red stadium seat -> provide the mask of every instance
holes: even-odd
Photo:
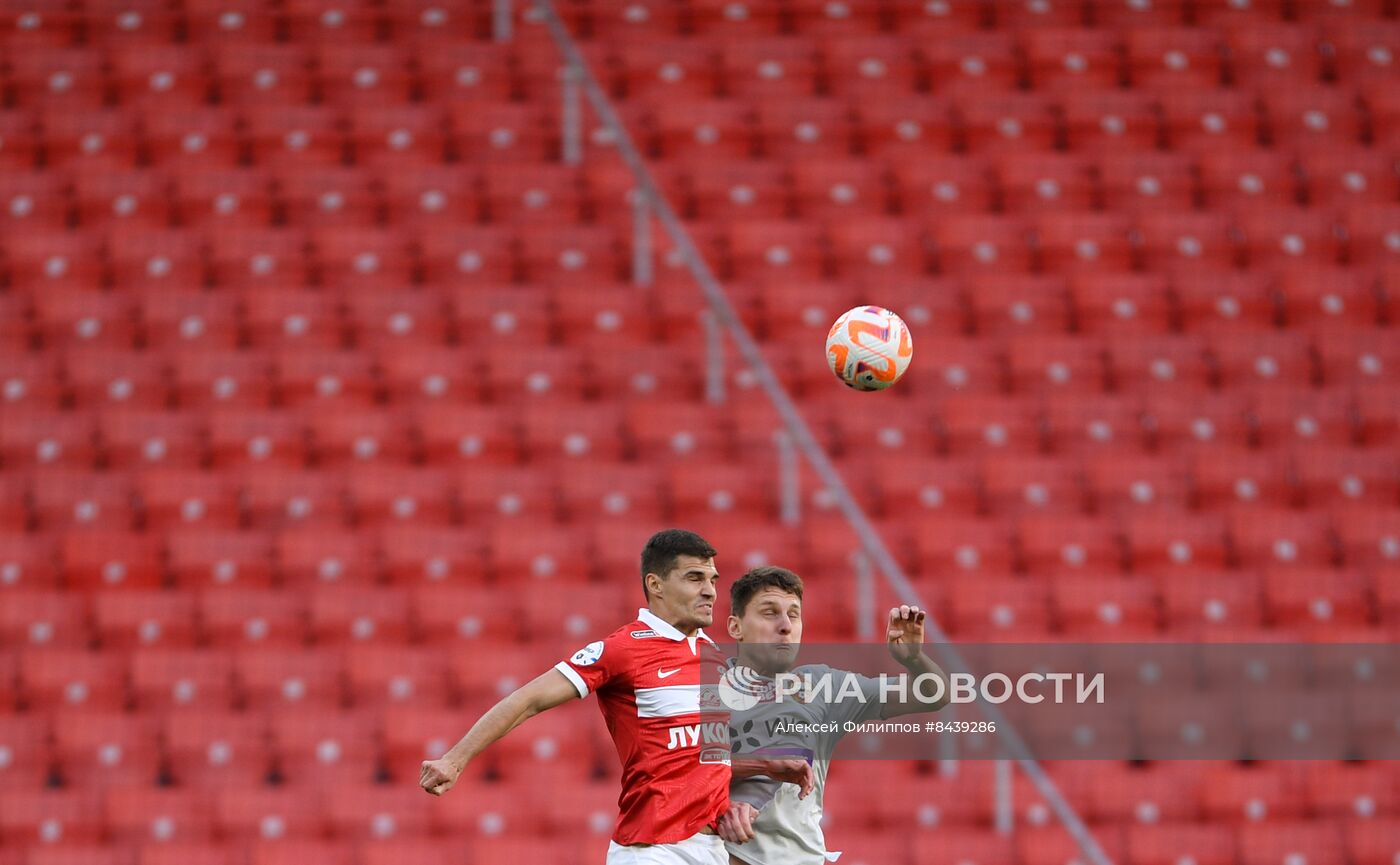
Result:
[[[359,353],[332,349],[322,350],[316,349],[286,348],[277,352],[274,358],[274,370],[283,404],[322,411],[367,406],[373,403],[377,388],[371,358]]]
[[[1163,609],[1169,630],[1188,638],[1199,638],[1213,629],[1257,628],[1264,622],[1263,584],[1260,578],[1252,572],[1234,573],[1212,570],[1207,567],[1174,573],[1160,580]]]
[[[522,600],[514,588],[474,586],[469,589],[425,588],[417,590],[412,597],[413,617],[418,630],[429,644],[445,647],[458,644],[509,642],[518,638],[520,631]]]
[[[1248,212],[1274,206],[1291,207],[1297,203],[1298,191],[1291,160],[1283,154],[1231,149],[1203,153],[1200,163],[1204,200],[1214,208],[1238,207]]]
[[[288,712],[298,708],[317,710],[339,707],[343,701],[345,661],[341,650],[286,648],[243,649],[235,655],[235,673],[240,689],[251,707]],[[260,732],[255,728],[249,728],[248,741],[260,741]]]
[[[349,467],[346,482],[346,493],[357,520],[364,525],[387,524],[395,522],[406,524],[447,525],[453,516],[453,491],[450,479],[438,471],[416,467],[403,467],[384,462],[377,464],[363,464]]]
[[[370,410],[348,409],[311,416],[308,431],[311,438],[311,450],[320,466],[347,466],[371,464],[407,464],[414,452],[406,419],[385,412]]]
[[[1227,447],[1218,447],[1200,451],[1193,459],[1192,472],[1197,499],[1201,506],[1212,507],[1262,505],[1274,508],[1286,506],[1293,501],[1295,491],[1289,475],[1286,457],[1277,453],[1249,451]],[[1278,511],[1271,511],[1270,516],[1277,515]]]
[[[5,756],[0,762],[0,775],[9,790],[39,789],[45,785],[50,769],[49,722],[35,717],[7,713],[0,717],[0,753]]]
[[[93,844],[101,838],[103,826],[100,794],[94,790],[8,790],[0,793],[0,837],[11,849],[63,843],[72,845]]]
[[[278,180],[279,197],[285,202],[289,219],[295,224],[318,228],[369,228],[378,221],[379,199],[371,178],[365,172],[337,167],[282,171]]]
[[[1107,154],[1148,150],[1157,146],[1159,135],[1158,111],[1150,96],[1136,92],[1107,90],[1069,93],[1061,100],[1068,148],[1074,152],[1089,154]]]
[[[209,243],[209,257],[214,282],[222,288],[242,291],[263,287],[299,286],[307,281],[306,239],[300,230],[259,229],[248,227],[212,234]]]
[[[82,648],[88,645],[90,638],[87,621],[89,613],[87,601],[80,596],[53,591],[41,591],[37,588],[12,590],[6,593],[7,604],[0,616],[0,630],[8,645],[41,647]]]
[[[1285,627],[1321,624],[1346,624],[1365,625],[1369,619],[1370,606],[1366,582],[1359,572],[1320,568],[1275,568],[1265,571],[1263,587],[1265,599],[1274,624]]]
[[[1182,92],[1213,88],[1220,85],[1223,66],[1222,58],[1223,48],[1218,34],[1211,30],[1168,27],[1155,27],[1127,32],[1125,44],[1129,74],[1134,87],[1165,92]]]
[[[157,740],[158,726],[150,716],[114,713],[64,712],[56,717],[53,730],[55,756],[60,775],[69,783],[104,788],[126,785],[151,784],[159,773],[160,753]]]
[[[61,543],[60,556],[67,586],[74,589],[120,588],[143,589],[158,587],[163,579],[159,539],[147,534],[134,534],[115,529],[103,530],[95,519],[90,530],[86,525],[81,530],[68,532]],[[100,498],[90,496],[90,490],[74,503],[74,510],[81,513],[90,508],[104,509]]]
[[[1228,219],[1219,213],[1149,213],[1140,217],[1138,227],[1142,237],[1142,255],[1148,269],[1175,274],[1226,270],[1233,266],[1236,255],[1235,245]]]
[[[206,168],[177,173],[172,180],[171,201],[184,223],[194,227],[221,225],[265,227],[271,224],[273,203],[271,175],[255,170]]]
[[[273,572],[271,543],[268,538],[260,533],[244,531],[224,531],[189,530],[172,533],[167,546],[168,564],[176,585],[182,588],[211,587],[232,585],[241,588],[267,587],[271,584]]]
[[[1165,90],[1161,96],[1162,114],[1168,141],[1173,149],[1203,153],[1230,147],[1245,149],[1256,146],[1260,136],[1260,122],[1253,99],[1247,94],[1236,91],[1184,87]]]
[[[1299,166],[1308,193],[1309,203],[1314,206],[1347,208],[1372,203],[1380,204],[1395,201],[1400,191],[1400,174],[1395,157],[1366,148],[1349,148],[1326,144],[1300,149]]]
[[[714,222],[737,220],[775,220],[785,218],[791,209],[789,184],[786,170],[761,162],[741,163],[705,165],[706,170],[698,170],[688,175],[686,185],[693,203],[693,215],[698,219]]]
[[[288,787],[277,788],[226,789],[215,796],[216,823],[225,837],[242,841],[261,839],[277,841],[288,840],[307,840],[320,837],[325,829],[324,800],[316,792]]]
[[[0,181],[0,225],[4,225],[9,232],[60,230],[64,228],[72,208],[65,186],[54,173],[21,171],[25,166],[16,166],[16,171]],[[83,202],[83,187],[78,187],[77,202]]]
[[[232,656],[222,651],[159,649],[144,649],[133,653],[131,665],[131,686],[137,705],[145,711],[191,710],[220,710],[231,708],[234,701]]]
[[[203,634],[212,646],[233,648],[274,646],[297,647],[304,642],[306,634],[304,625],[305,609],[296,596],[286,597],[282,593],[265,589],[251,588],[205,592],[199,597],[200,617]]]
[[[1314,268],[1290,268],[1281,274],[1277,286],[1283,306],[1284,317],[1289,326],[1312,325],[1327,326],[1341,321],[1359,327],[1373,327],[1383,318],[1383,301],[1373,274],[1349,268],[1318,267]]]
[[[781,37],[736,40],[722,43],[719,54],[719,67],[725,92],[742,99],[754,100],[773,99],[799,99],[816,95],[818,76],[818,56],[811,42]]]
[[[30,410],[17,408],[7,410],[5,417],[0,419],[0,452],[7,466],[17,469],[43,467],[67,467],[89,469],[94,465],[97,452],[97,425],[93,415],[85,412],[67,413],[45,410]]]
[[[1234,80],[1246,86],[1283,89],[1304,89],[1323,80],[1324,57],[1321,44],[1321,34],[1312,27],[1261,22],[1257,27],[1231,29],[1226,34],[1226,46]]]
[[[1230,516],[1230,532],[1234,548],[1242,563],[1248,566],[1303,567],[1323,567],[1331,564],[1333,553],[1329,525],[1325,515],[1309,512],[1280,511],[1266,508],[1259,510],[1240,510]]]
[[[192,416],[140,410],[115,409],[104,413],[99,422],[107,464],[121,468],[167,466],[174,468],[188,468],[203,462],[203,451],[198,428]],[[156,512],[158,504],[144,489],[141,494],[148,512]],[[203,517],[202,513],[185,515],[188,520]],[[174,477],[166,473],[161,476]]]
[[[114,839],[127,845],[147,842],[151,844],[174,845],[208,841],[211,835],[212,818],[209,799],[194,790],[144,789],[138,786],[110,788],[105,799],[106,822]]]
[[[7,171],[24,171],[33,168],[39,145],[34,115],[26,111],[8,111],[0,112],[0,136],[4,142],[0,147],[0,166]]]
[[[917,92],[923,74],[917,55],[916,43],[904,36],[894,36],[843,32],[824,41],[820,49],[829,89],[837,98],[858,100],[876,95],[882,98],[910,96]],[[827,2],[826,8],[839,8]],[[804,19],[811,22],[814,16]]]
[[[210,92],[210,83],[205,75],[203,57],[181,46],[141,43],[114,49],[109,56],[111,79],[119,101],[124,106],[153,110],[192,108],[207,102]]]
[[[1228,552],[1226,526],[1222,517],[1214,514],[1177,514],[1170,522],[1164,521],[1158,515],[1134,515],[1125,522],[1124,534],[1132,570],[1136,572],[1170,574],[1178,570],[1184,573],[1193,570],[1215,571],[1226,567]]]
[[[49,590],[57,585],[57,570],[55,564],[55,545],[51,536],[11,533],[8,529],[0,535],[0,591],[13,590]]]
[[[342,498],[343,484],[338,476],[316,472],[295,472],[269,465],[250,468],[242,479],[246,512],[253,525],[266,528],[327,527],[343,524],[348,516]]]
[[[185,648],[194,646],[196,632],[195,618],[196,612],[195,599],[189,595],[174,592],[152,591],[147,592],[120,591],[98,593],[93,600],[93,620],[95,631],[104,649],[120,651],[142,646],[169,648]]]
[[[1115,32],[1078,29],[1078,9],[1072,4],[1026,4],[1026,9],[1046,12],[1035,23],[1044,28],[1026,32],[1024,43],[1031,84],[1035,89],[1052,92],[1070,92],[1076,90],[1106,90],[1116,87],[1121,80],[1120,55],[1121,37]]]
[[[228,106],[200,107],[174,111],[153,110],[145,113],[142,130],[150,152],[164,166],[173,170],[224,170],[236,168],[240,163],[240,150],[243,140],[238,117]],[[125,158],[122,163],[129,164]]]
[[[20,654],[19,676],[22,694],[31,708],[42,710],[64,708],[95,712],[119,711],[126,702],[125,663],[119,655],[73,649],[40,648]]]
[[[1006,216],[979,215],[946,218],[936,221],[932,227],[931,234],[937,252],[939,267],[942,272],[955,275],[970,276],[994,271],[1003,276],[1031,271],[1030,228],[1021,220]]]
[[[214,465],[221,467],[250,466],[262,464],[298,467],[304,464],[308,451],[303,415],[299,412],[283,410],[271,411],[228,409],[211,411],[209,423],[210,449]]]
[[[1360,143],[1363,120],[1355,99],[1349,94],[1337,93],[1332,88],[1286,88],[1268,92],[1264,97],[1264,109],[1269,119],[1271,138],[1276,145],[1293,147],[1353,145]]]
[[[553,128],[539,105],[504,103],[466,104],[452,104],[449,110],[449,151],[468,164],[491,162],[547,161],[556,155],[554,138],[544,130]]]
[[[1185,856],[1201,865],[1229,865],[1235,861],[1236,841],[1232,827],[1226,825],[1176,822],[1136,824],[1128,826],[1128,849],[1129,861],[1143,865],[1174,865]]]
[[[1248,271],[1220,272],[1204,269],[1197,271],[1182,272],[1175,275],[1174,286],[1184,330],[1212,334],[1273,330],[1278,324],[1279,313],[1271,281],[1266,274]]]
[[[1075,574],[1109,575],[1119,571],[1123,561],[1115,526],[1104,520],[1062,513],[1028,516],[1020,521],[1017,532],[1021,552],[1027,571],[1037,576],[1057,577]]]
[[[971,641],[1008,641],[1048,637],[1050,626],[1049,590],[1045,583],[1003,579],[959,580],[950,591],[951,620],[950,627],[961,639]]]
[[[1014,552],[1009,543],[1010,534],[999,522],[973,519],[949,520],[943,517],[915,535],[915,543],[921,572],[930,575],[954,573],[1005,574],[1012,570]]]
[[[897,162],[916,155],[923,157],[951,154],[954,149],[954,125],[952,121],[952,103],[944,97],[897,100],[864,101],[854,109],[866,151],[873,157]]]
[[[1009,93],[994,96],[981,93],[962,97],[956,102],[956,112],[962,124],[967,148],[971,153],[988,154],[1034,151],[1045,152],[1053,150],[1056,132],[1056,122],[1052,103],[1039,94]]]
[[[195,712],[166,715],[163,737],[169,758],[170,775],[181,787],[198,782],[201,787],[215,789],[256,789],[266,778],[271,767],[266,740],[266,718],[250,713]]]
[[[916,160],[895,160],[891,168],[902,212],[926,220],[932,220],[944,216],[991,211],[995,186],[990,180],[988,163],[981,158],[958,155],[929,155]]]
[[[338,587],[334,589],[315,589],[311,595],[309,612],[312,636],[322,645],[346,645],[358,642],[376,642],[391,643],[404,641],[408,633],[408,598],[399,590]]]
[[[1228,387],[1240,385],[1273,385],[1305,386],[1313,383],[1314,373],[1308,340],[1298,333],[1260,333],[1254,334],[1238,333],[1227,339],[1216,339],[1211,351],[1217,365],[1222,383]]]
[[[825,98],[760,102],[755,109],[754,127],[760,151],[768,158],[795,160],[814,157],[841,158],[849,154],[853,133],[850,113],[844,105]],[[736,150],[746,151],[747,141],[736,141]],[[872,140],[871,145],[872,153],[876,144]]]
[[[1083,156],[1068,154],[1013,153],[998,159],[995,170],[1007,210],[1022,213],[1045,213],[1065,211],[1084,211],[1093,208],[1095,188],[1091,162]]]
[[[1400,464],[1393,455],[1372,454],[1352,449],[1310,447],[1294,449],[1294,462],[1303,494],[1310,508],[1368,504],[1383,508],[1393,504],[1400,495]]]

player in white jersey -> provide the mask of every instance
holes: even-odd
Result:
[[[771,731],[774,718],[799,716],[813,730],[835,722],[838,731],[843,724],[937,710],[947,702],[887,701],[877,679],[849,673],[857,679],[865,700],[805,701],[794,710],[792,701],[776,704],[770,696],[741,711],[731,708],[730,725],[737,759],[747,741],[757,743],[759,753],[772,757],[800,757],[811,763],[814,777],[812,795],[802,795],[795,785],[768,777],[735,778],[731,784],[731,801],[750,803],[760,810],[752,825],[752,840],[740,829],[723,832],[732,865],[815,865],[836,860],[841,854],[827,850],[821,826],[823,796],[829,761],[841,734]],[[770,678],[787,671],[820,675],[832,670],[822,665],[795,666],[802,635],[802,581],[794,572],[778,567],[766,566],[750,570],[731,586],[731,613],[727,622],[728,635],[739,644],[735,664],[745,666],[758,677]],[[889,609],[886,638],[891,656],[912,675],[930,674],[947,679],[943,671],[922,650],[925,614],[917,607],[906,605]]]

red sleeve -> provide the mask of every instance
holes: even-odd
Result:
[[[596,691],[621,675],[625,667],[624,644],[613,635],[605,639],[589,643],[555,666],[578,690],[580,697],[586,697],[590,691]]]

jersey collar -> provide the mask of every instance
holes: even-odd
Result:
[[[644,623],[659,635],[675,641],[680,641],[688,639],[684,634],[671,624],[658,617],[647,608],[640,608],[638,612],[638,619]],[[713,644],[713,640],[702,629],[697,632],[697,637]]]

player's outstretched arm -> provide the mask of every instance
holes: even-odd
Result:
[[[805,759],[795,758],[780,759],[748,757],[734,757],[731,762],[731,775],[733,780],[757,776],[766,776],[777,781],[794,784],[799,787],[799,800],[804,798],[814,789],[815,777],[811,766]]]
[[[457,744],[438,760],[423,761],[420,774],[420,786],[432,795],[441,795],[452,788],[468,763],[487,747],[529,718],[580,696],[575,686],[557,669],[551,669],[511,693],[482,715]]]
[[[947,674],[922,650],[926,614],[917,606],[903,605],[889,609],[887,625],[887,640],[891,656],[913,676],[928,674],[942,679],[944,684],[943,698],[936,702],[923,702],[913,697],[914,688],[907,688],[902,692],[909,698],[893,697],[883,702],[881,708],[881,717],[886,719],[913,713],[937,711],[949,703]]]

